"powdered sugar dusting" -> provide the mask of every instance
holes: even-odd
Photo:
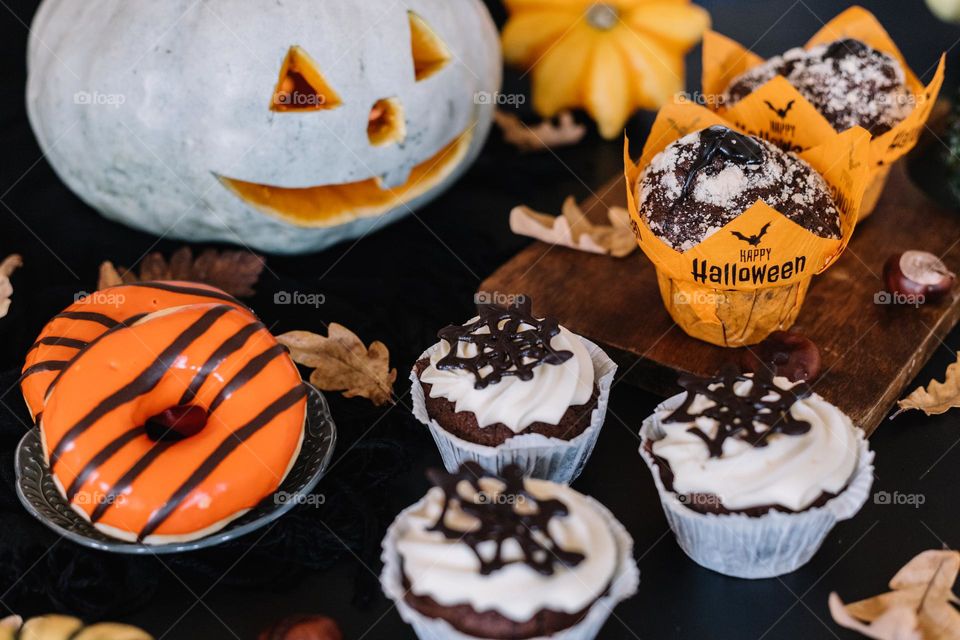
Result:
[[[782,75],[840,131],[859,125],[867,129],[875,136],[884,133],[908,116],[914,106],[913,96],[906,87],[904,70],[895,58],[855,40],[848,39],[817,46],[807,50],[796,48],[772,58],[734,79],[727,91],[725,101],[729,104],[735,103],[776,76]]]
[[[672,143],[652,159],[638,183],[637,194],[640,210],[650,228],[656,235],[679,251],[686,251],[714,234],[760,199],[810,231],[822,237],[838,238],[840,233],[840,215],[831,198],[828,186],[821,176],[795,154],[785,152],[768,142],[757,139],[763,147],[764,156],[762,165],[748,165],[728,162],[718,157],[696,174],[687,195],[681,198],[683,185],[704,144],[698,131]]]

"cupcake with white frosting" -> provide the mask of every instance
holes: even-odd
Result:
[[[851,517],[863,506],[873,482],[872,454],[862,433],[839,408],[825,401],[804,383],[793,383],[761,367],[757,374],[742,374],[729,367],[710,380],[684,376],[679,382],[687,391],[665,401],[643,425],[641,454],[652,471],[668,521],[684,551],[699,564],[724,574],[748,578],[764,578],[788,573],[808,562],[836,523]]]
[[[597,346],[559,325],[555,319],[534,317],[529,298],[518,296],[517,302],[508,306],[477,304],[478,315],[463,325],[451,325],[439,331],[440,342],[423,353],[411,372],[415,415],[430,428],[450,472],[469,459],[479,463],[488,470],[496,473],[509,464],[519,464],[528,475],[570,483],[582,469],[593,448],[606,411],[609,390],[616,366]]]
[[[428,473],[435,485],[423,499],[399,515],[385,536],[381,581],[386,594],[395,601],[402,617],[414,627],[420,638],[468,639],[473,638],[503,639],[544,638],[571,640],[594,639],[616,603],[634,594],[639,579],[630,536],[605,507],[561,484],[523,477],[521,467],[507,466],[502,476],[487,476],[476,463],[466,463],[454,475],[436,471]]]

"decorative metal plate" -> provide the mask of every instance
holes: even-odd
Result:
[[[44,524],[66,538],[81,545],[103,551],[127,554],[155,554],[178,553],[211,547],[250,533],[265,526],[307,499],[329,467],[336,441],[336,428],[325,398],[316,388],[309,386],[306,429],[300,453],[280,488],[247,513],[214,534],[189,542],[154,545],[127,542],[110,537],[97,529],[70,507],[57,488],[43,453],[38,428],[31,429],[21,440],[16,451],[15,462],[17,494],[26,509]]]

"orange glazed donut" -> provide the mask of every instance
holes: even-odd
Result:
[[[306,387],[286,351],[248,310],[220,301],[166,308],[102,332],[68,361],[47,394],[40,423],[42,446],[58,487],[72,507],[108,536],[151,544],[187,541],[213,533],[253,507],[277,489],[293,464],[302,443],[306,410]]]
[[[43,329],[27,355],[21,377],[21,387],[26,403],[35,421],[39,422],[45,398],[51,384],[78,351],[110,329],[135,322],[149,313],[178,306],[207,302],[226,303],[247,310],[240,302],[217,288],[197,283],[161,281],[111,287],[83,297],[54,317]]]

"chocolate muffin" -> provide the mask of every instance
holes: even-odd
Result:
[[[859,124],[875,136],[885,133],[909,115],[913,108],[911,93],[906,85],[904,69],[896,59],[858,40],[847,38],[805,49],[796,47],[747,71],[733,80],[724,96],[726,104],[732,105],[778,75],[784,76],[839,132]]]
[[[478,305],[478,316],[465,324],[449,326],[439,332],[441,343],[415,364],[414,371],[423,388],[427,414],[448,432],[468,442],[495,447],[516,436],[534,433],[563,440],[572,440],[589,428],[599,393],[593,363],[588,350],[581,339],[550,318],[540,319],[532,315],[530,299],[526,298],[508,307],[486,304]]]
[[[758,200],[762,200],[799,225],[820,237],[835,239],[841,237],[840,215],[824,179],[804,160],[761,139],[736,132],[723,126],[714,126],[675,140],[652,159],[638,182],[637,195],[639,211],[652,231],[675,250],[683,252],[702,242],[749,208]]]
[[[434,486],[422,500],[399,516],[385,539],[385,573],[398,566],[405,604],[428,621],[443,621],[461,633],[477,638],[507,640],[550,637],[583,623],[582,638],[593,637],[592,626],[599,626],[611,607],[609,600],[632,595],[634,565],[628,535],[603,507],[564,485],[524,477],[520,467],[510,465],[498,476],[487,474],[475,463],[465,463],[455,474],[434,470],[427,473]],[[590,622],[584,622],[601,600],[607,600]]]

